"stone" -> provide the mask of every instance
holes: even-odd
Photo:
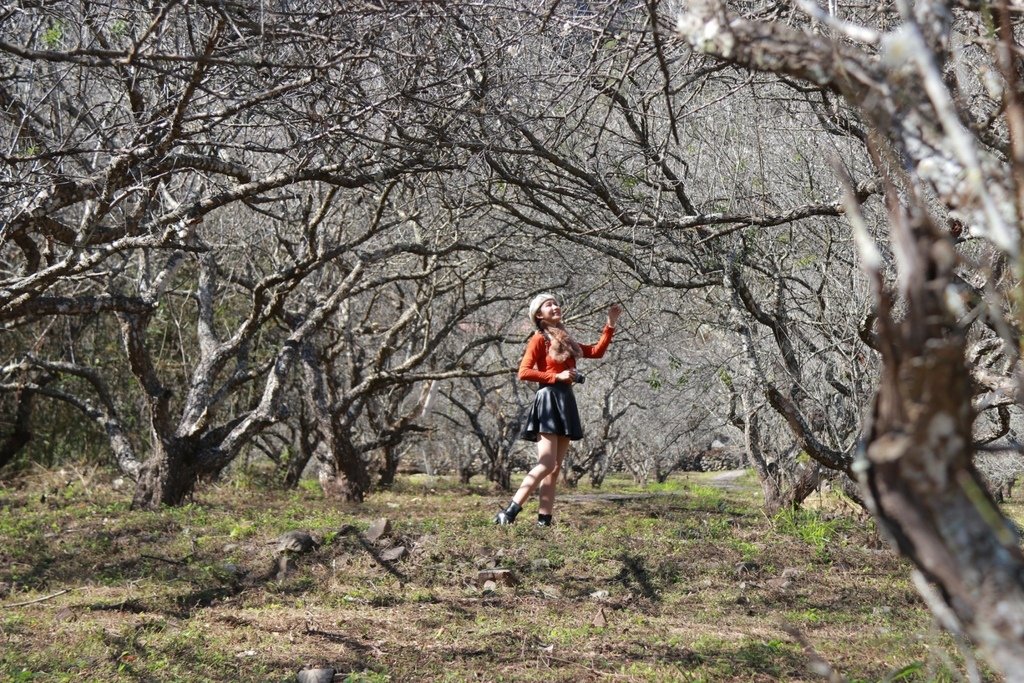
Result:
[[[390,520],[386,518],[380,518],[373,522],[364,534],[365,539],[372,543],[376,543],[390,533],[392,529]]]
[[[599,628],[605,628],[607,625],[607,620],[606,615],[603,608],[599,608],[592,622],[592,626]]]
[[[297,674],[296,679],[297,683],[332,683],[335,676],[335,670],[332,668],[312,668],[300,670]]]
[[[488,569],[477,572],[476,584],[480,586],[484,584],[488,581],[493,581],[498,584],[510,586],[515,585],[515,578],[511,571],[507,569]]]
[[[735,568],[736,574],[741,575],[749,573],[753,573],[759,570],[760,566],[758,563],[750,561],[745,561],[743,562],[736,563]]]
[[[496,592],[498,587],[497,583],[492,580],[488,580],[484,582],[482,587],[482,591],[486,593],[491,592]]]
[[[299,554],[308,553],[320,547],[319,541],[306,531],[288,531],[277,538],[277,552],[281,554],[286,553],[294,553]]]
[[[608,598],[610,594],[608,590],[598,590],[591,593],[590,597],[596,600],[603,600]]]
[[[237,565],[232,563],[226,563],[220,566],[223,572],[231,576],[240,576],[244,573],[242,569]]]
[[[402,559],[407,553],[406,547],[399,545],[385,550],[380,553],[381,559],[388,562],[393,562]]]
[[[559,599],[561,595],[559,590],[557,587],[549,585],[541,585],[534,591],[545,599]]]

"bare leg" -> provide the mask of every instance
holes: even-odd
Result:
[[[561,457],[564,457],[564,449],[559,457],[559,439],[565,438],[552,434],[541,433],[539,437],[538,446],[538,463],[526,476],[513,498],[514,502],[521,506],[526,502],[533,490],[553,472],[557,473],[557,469],[561,462]]]
[[[554,469],[541,481],[539,492],[539,514],[552,515],[558,479],[560,475],[562,463],[570,445],[570,441],[567,437],[561,436],[556,436],[557,446],[557,456]]]

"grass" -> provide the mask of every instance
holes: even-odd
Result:
[[[909,568],[878,541],[869,520],[816,496],[813,509],[767,518],[760,511],[756,481],[744,476],[723,490],[707,475],[681,475],[645,490],[611,479],[597,496],[584,489],[561,496],[554,527],[540,530],[529,523],[536,503],[529,504],[522,524],[498,529],[489,523],[502,496],[479,482],[465,488],[440,478],[410,477],[358,507],[325,500],[315,488],[281,491],[238,485],[206,488],[187,506],[155,512],[130,511],[125,490],[115,491],[102,471],[67,474],[39,470],[0,485],[0,681],[291,681],[302,666],[331,666],[340,681],[820,681],[796,633],[849,681],[958,681],[960,658],[948,638],[940,634],[908,581]],[[306,529],[324,541],[316,552],[296,558],[296,570],[278,579],[274,541],[280,533]],[[479,569],[511,568],[516,583],[483,590],[474,580]],[[394,531],[380,547],[370,544],[360,535],[379,517],[390,518]],[[379,559],[388,544],[403,544],[410,553],[395,563]]]

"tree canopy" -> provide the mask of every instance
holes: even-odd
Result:
[[[136,507],[180,504],[199,483],[253,457],[269,457],[287,483],[314,469],[326,493],[354,501],[391,482],[404,457],[508,486],[517,428],[527,398],[510,374],[530,326],[522,312],[530,295],[556,288],[582,337],[612,300],[628,307],[615,354],[589,381],[592,433],[566,471],[598,484],[613,460],[642,478],[662,476],[726,431],[740,441],[772,511],[797,505],[824,479],[831,479],[870,511],[919,572],[921,589],[948,628],[974,638],[1004,672],[1024,670],[1020,623],[1023,562],[1016,533],[995,507],[974,456],[991,444],[1012,445],[1019,419],[1019,300],[1024,126],[1017,7],[925,2],[874,6],[661,1],[295,3],[197,2],[16,2],[0,7],[0,123],[4,161],[0,237],[1,467],[33,457],[63,458],[80,448],[132,478]]]

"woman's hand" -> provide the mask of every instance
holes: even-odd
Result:
[[[607,325],[614,328],[620,315],[623,311],[621,304],[615,303],[609,307],[607,315]]]
[[[556,374],[556,381],[561,382],[570,383],[574,382],[576,371],[573,367],[560,372]]]

